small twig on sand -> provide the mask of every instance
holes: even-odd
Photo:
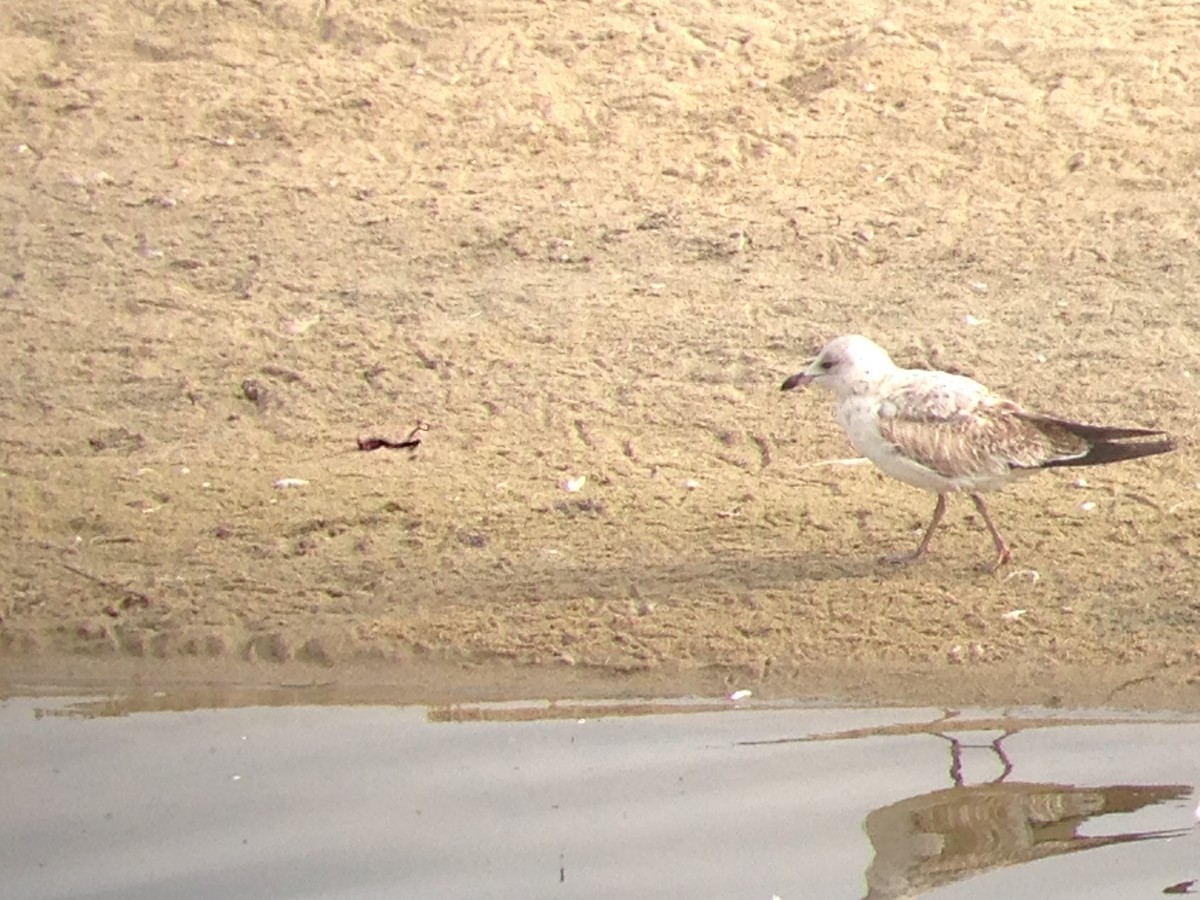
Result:
[[[834,465],[851,466],[862,465],[870,463],[870,460],[864,457],[856,458],[830,459],[800,465],[798,468],[803,469]]]
[[[124,595],[123,606],[127,608],[134,605],[149,607],[154,603],[153,599],[148,595],[113,581],[96,576],[66,562],[59,562],[64,568],[80,577],[99,585],[107,589]]]
[[[374,436],[368,437],[359,437],[357,441],[358,450],[368,452],[383,448],[392,449],[407,449],[414,450],[421,445],[420,434],[430,428],[426,422],[419,422],[403,440],[395,441],[387,438]]]

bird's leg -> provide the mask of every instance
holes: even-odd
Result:
[[[993,571],[1012,560],[1012,551],[993,523],[988,512],[985,502],[981,495],[973,493],[971,497],[978,511],[982,517],[993,539],[998,554],[995,563],[989,568]]]
[[[907,564],[917,561],[926,555],[934,533],[946,510],[947,505],[946,496],[939,493],[932,519],[920,543],[916,549],[908,553],[884,557],[884,561],[895,564]]]

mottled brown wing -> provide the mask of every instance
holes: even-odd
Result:
[[[994,396],[972,380],[944,377],[918,380],[893,390],[880,410],[880,432],[898,451],[946,478],[1001,475],[1013,468],[1037,468],[1055,460],[1074,458],[1088,453],[1089,442],[1056,423],[1029,420],[1017,404]]]

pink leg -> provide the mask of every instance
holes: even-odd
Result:
[[[971,494],[972,499],[991,534],[997,551],[997,559],[990,569],[995,570],[1012,559],[1012,551],[993,523],[991,519],[982,496],[978,494]]]
[[[934,533],[944,515],[947,505],[946,496],[939,493],[932,519],[920,543],[916,549],[908,553],[884,557],[884,561],[895,564],[907,564],[917,561],[926,555]]]

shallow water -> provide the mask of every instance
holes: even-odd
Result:
[[[650,898],[1041,897],[1123,898],[1156,895],[1200,876],[1193,788],[1200,776],[1200,720],[1096,714],[968,711],[947,720],[941,710],[812,709],[711,703],[515,704],[460,707],[280,706],[141,712],[119,702],[17,697],[0,704],[0,791],[6,809],[0,853],[6,897]]]

